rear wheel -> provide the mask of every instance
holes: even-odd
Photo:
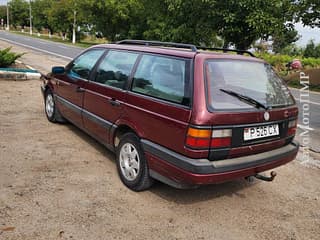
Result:
[[[153,179],[149,175],[149,170],[145,156],[141,146],[139,138],[133,133],[127,133],[122,137],[118,146],[116,155],[117,161],[117,168],[121,181],[129,188],[135,191],[141,191],[146,189],[150,187],[153,183]]]
[[[65,122],[64,118],[62,117],[60,113],[56,107],[56,106],[53,94],[52,94],[51,90],[47,90],[45,94],[45,111],[47,118],[50,122]]]

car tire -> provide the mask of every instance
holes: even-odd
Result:
[[[60,123],[65,122],[65,120],[60,113],[56,106],[55,100],[51,90],[47,90],[45,93],[45,113],[48,120],[53,123],[60,122]]]
[[[146,158],[140,143],[140,139],[133,133],[128,133],[123,135],[117,148],[116,155],[116,161],[118,173],[122,182],[130,189],[134,191],[142,191],[148,189],[152,185],[154,181],[149,174],[149,170]]]

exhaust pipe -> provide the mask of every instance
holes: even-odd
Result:
[[[253,176],[246,177],[246,180],[249,182],[253,182],[253,177],[257,178],[257,179],[269,182],[273,181],[274,179],[277,175],[278,174],[274,171],[271,172],[269,177],[267,176],[262,175],[258,174],[257,174]]]

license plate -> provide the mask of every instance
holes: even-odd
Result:
[[[272,125],[260,126],[256,127],[246,128],[244,130],[244,139],[245,141],[250,140],[258,139],[272,136],[276,136],[279,135],[279,128],[278,124],[274,124]]]

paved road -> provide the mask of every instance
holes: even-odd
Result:
[[[20,35],[9,33],[5,31],[0,31],[0,40],[7,41],[13,44],[28,48],[49,54],[69,60],[73,59],[76,56],[83,50],[83,48],[75,47],[69,45],[47,41]],[[310,143],[308,144],[314,151],[320,152],[320,94],[314,93],[310,93],[310,105],[309,103],[310,108],[308,112],[310,113],[309,124],[309,128],[305,129],[305,124],[303,124],[303,113],[302,104],[300,100],[300,91],[295,89],[291,89],[292,92],[298,103],[300,112],[298,126],[299,126],[297,138],[302,144],[303,139],[300,135],[307,130],[310,137]]]
[[[17,45],[28,48],[38,51],[46,53],[59,57],[69,60],[73,59],[76,56],[82,51],[83,51],[83,48],[76,47],[60,43],[57,43],[49,41],[39,39],[26,36],[10,33],[6,31],[0,31],[0,40],[6,41],[11,43]]]
[[[303,141],[303,133],[310,136],[310,143],[306,145],[309,146],[315,151],[320,152],[320,93],[309,92],[309,98],[309,102],[306,104],[305,101],[308,97],[306,97],[306,92],[301,92],[296,89],[290,89],[295,98],[299,107],[299,111],[298,131],[297,138],[302,145]],[[310,108],[308,110],[305,105],[305,110],[303,110],[303,104],[307,105]],[[308,120],[309,122],[309,129],[307,126]]]

